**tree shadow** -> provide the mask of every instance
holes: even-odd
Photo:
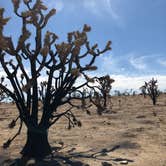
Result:
[[[5,160],[2,164],[1,162],[1,166],[89,166],[84,163],[80,161],[77,161],[68,157],[64,155],[57,155],[57,156],[45,158],[45,159],[36,160],[32,158],[25,161],[24,159],[20,158],[19,158],[12,160],[11,159]]]
[[[124,161],[128,162],[134,162],[134,160],[129,159],[125,158],[117,157],[119,158],[111,157],[107,154],[121,148],[134,148],[135,145],[134,144],[129,146],[124,142],[119,144],[118,144],[110,148],[104,148],[98,151],[94,150],[96,149],[92,149],[85,151],[75,152],[76,148],[72,148],[70,149],[66,152],[60,152],[63,148],[60,151],[60,148],[58,153],[58,151],[54,151],[55,152],[51,155],[43,159],[37,160],[32,159],[27,159],[19,158],[12,160],[11,159],[5,160],[1,166],[56,166],[88,166],[88,164],[86,164],[79,160],[84,159],[90,159],[99,160],[101,163],[101,165],[107,165],[105,164],[111,165],[112,162],[116,163]],[[55,147],[52,148],[55,150],[55,148]]]
[[[12,162],[13,164],[13,160],[8,157],[1,155],[0,156],[0,166],[9,166]]]
[[[123,142],[119,144],[117,144],[115,145],[110,148],[104,148],[100,150],[96,151],[94,150],[96,149],[91,149],[86,151],[78,152],[74,152],[75,148],[73,148],[67,151],[68,157],[71,158],[77,159],[77,158],[79,159],[84,158],[97,160],[101,161],[102,163],[101,163],[102,165],[106,164],[111,165],[110,161],[111,162],[120,162],[125,161],[130,162],[134,162],[134,160],[129,159],[125,158],[117,157],[119,158],[111,157],[107,154],[110,153],[120,148],[124,148],[125,146],[124,147],[125,142]],[[127,147],[132,148],[136,147],[136,145],[134,144],[130,144],[130,147],[128,142],[126,142],[129,145],[127,146],[126,144],[126,149]],[[110,162],[108,164],[106,161]],[[102,162],[104,160],[105,162]],[[102,157],[107,157],[105,158]]]
[[[119,145],[121,149],[135,149],[140,148],[140,145],[138,143],[127,141],[122,141],[124,142],[120,142]]]

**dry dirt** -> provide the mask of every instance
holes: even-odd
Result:
[[[76,128],[69,130],[67,128],[67,122],[63,119],[50,129],[49,136],[50,144],[56,149],[60,146],[59,142],[63,142],[64,144],[63,148],[58,151],[59,161],[63,162],[63,165],[75,165],[82,166],[81,162],[94,166],[108,165],[117,166],[124,164],[131,166],[166,166],[166,95],[162,94],[158,99],[157,105],[153,106],[149,98],[143,98],[143,96],[129,96],[113,97],[112,100],[113,105],[112,110],[105,113],[101,116],[97,115],[92,109],[92,115],[88,115],[84,112],[76,110],[75,111],[77,115],[83,124],[81,128]],[[10,104],[0,104],[0,145],[15,133],[16,129],[11,130],[7,127],[12,118],[16,116],[16,109],[14,105]],[[26,139],[26,129],[24,128],[20,136],[11,144],[10,148],[6,150],[0,149],[0,166],[10,163],[13,159],[21,157],[19,153],[24,144]],[[77,161],[72,164],[68,164],[72,161]],[[154,113],[158,114],[156,117]]]

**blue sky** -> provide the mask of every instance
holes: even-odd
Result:
[[[109,39],[112,41],[112,51],[101,56],[96,63],[99,67],[99,70],[94,74],[109,74],[115,78],[115,87],[125,89],[133,88],[137,89],[140,84],[147,80],[151,79],[153,76],[158,79],[162,89],[166,89],[163,82],[166,82],[166,19],[166,0],[43,0],[48,7],[57,9],[57,14],[50,21],[48,28],[59,36],[61,40],[65,39],[66,33],[75,30],[80,30],[85,23],[92,27],[92,32],[89,33],[89,38],[92,43],[98,43],[101,49]],[[19,25],[14,19],[9,22],[7,27],[5,33],[10,34],[16,38],[19,33]],[[0,6],[6,8],[6,16],[10,16],[13,17],[12,12],[11,0],[6,1],[0,1]],[[136,80],[133,83],[132,80]],[[127,83],[123,83],[127,81]]]

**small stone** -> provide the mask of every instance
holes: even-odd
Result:
[[[113,165],[107,162],[102,162],[102,166],[111,166]]]
[[[36,161],[34,159],[30,159],[26,164],[26,166],[35,166]]]
[[[66,162],[64,159],[63,161],[64,165]]]
[[[126,160],[124,160],[120,162],[120,164],[125,165],[129,164],[128,163],[128,161]]]

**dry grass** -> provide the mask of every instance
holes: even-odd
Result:
[[[112,101],[113,105],[112,111],[99,116],[92,110],[93,112],[91,116],[87,115],[86,113],[75,110],[76,113],[81,120],[83,125],[81,128],[77,128],[70,130],[66,129],[67,122],[63,119],[58,122],[49,132],[50,133],[49,137],[51,145],[55,147],[59,146],[58,142],[63,141],[65,146],[59,151],[58,155],[65,156],[62,160],[66,159],[71,161],[75,160],[80,161],[74,164],[80,166],[82,162],[94,166],[100,166],[103,161],[115,165],[121,165],[121,160],[125,159],[128,163],[129,166],[166,166],[166,95],[161,95],[158,99],[158,104],[154,107],[148,97],[144,99],[142,96],[114,97]],[[13,130],[9,130],[7,126],[11,120],[11,118],[16,116],[15,106],[10,104],[0,104],[0,144],[2,145],[14,132]],[[21,135],[16,139],[8,150],[0,149],[0,160],[1,166],[3,161],[10,162],[12,159],[20,157],[19,152],[25,143],[26,137],[25,127]],[[157,112],[157,116],[154,116],[153,112]],[[63,165],[68,165],[64,163]]]

